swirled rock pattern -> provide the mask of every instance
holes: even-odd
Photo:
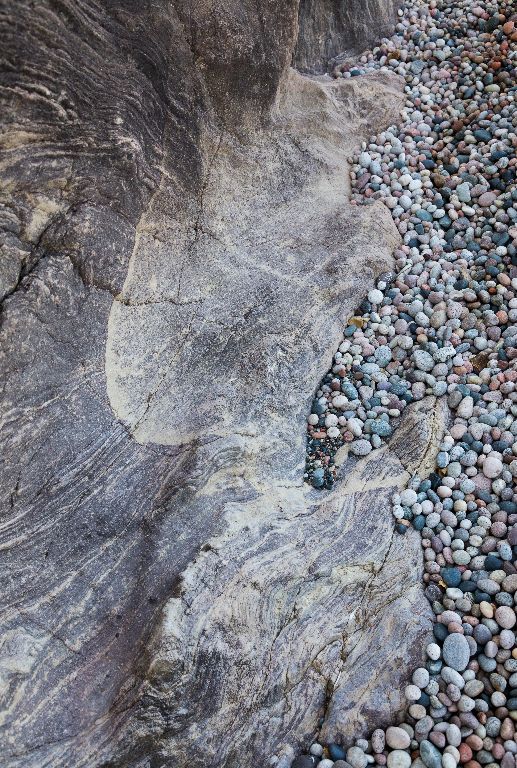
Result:
[[[283,761],[314,736],[324,715],[328,732],[344,728],[342,700],[348,699],[350,728],[368,728],[374,689],[385,702],[380,716],[388,722],[430,623],[420,588],[420,553],[414,537],[390,545],[389,495],[407,481],[406,459],[394,443],[379,460],[347,466],[345,481],[323,500],[303,484],[304,415],[355,303],[390,264],[398,234],[382,204],[363,209],[349,205],[346,161],[370,135],[397,121],[403,98],[400,78],[372,73],[358,84],[305,78],[288,68],[296,38],[297,5],[223,1],[215,11],[210,4],[49,2],[5,4],[2,9],[4,130],[2,136],[2,309],[3,447],[1,540],[4,593],[1,616],[0,681],[3,763],[11,768],[50,766],[246,766],[264,762],[273,752]],[[421,413],[411,431],[416,457],[437,429]]]

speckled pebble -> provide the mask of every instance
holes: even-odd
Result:
[[[431,442],[436,466],[410,478],[406,488],[394,495],[392,508],[396,533],[403,535],[411,528],[420,533],[423,551],[423,587],[435,617],[433,642],[426,645],[426,661],[408,672],[404,708],[391,728],[374,730],[370,744],[360,739],[346,754],[352,768],[365,768],[368,763],[395,768],[516,768],[517,686],[516,604],[517,600],[517,198],[517,113],[512,89],[517,81],[517,12],[511,0],[407,0],[400,9],[394,37],[363,53],[353,65],[349,57],[336,65],[336,77],[359,77],[371,71],[392,72],[404,78],[406,102],[399,125],[391,126],[362,145],[351,167],[352,205],[384,201],[402,238],[394,254],[394,272],[380,276],[348,322],[329,370],[314,395],[307,423],[306,480],[326,492],[340,478],[333,458],[344,444],[352,456],[366,456],[391,438],[409,405],[426,397],[445,397],[452,417],[444,435]]]

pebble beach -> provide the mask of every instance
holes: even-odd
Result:
[[[517,4],[511,1],[408,2],[401,7],[394,36],[353,62],[347,60],[334,69],[334,77],[359,77],[372,70],[395,72],[405,80],[406,104],[399,124],[370,139],[351,165],[352,203],[363,206],[380,199],[389,209],[403,241],[395,254],[395,271],[381,275],[348,322],[332,365],[315,394],[308,420],[306,479],[315,489],[330,489],[336,479],[335,453],[346,448],[351,456],[364,457],[390,439],[407,406],[428,396],[446,398],[452,417],[437,454],[435,470],[427,477],[413,476],[407,488],[393,498],[394,527],[401,536],[411,527],[420,532],[424,561],[424,589],[435,615],[434,638],[422,652],[423,661],[405,691],[407,705],[398,722],[352,744],[312,744],[307,754],[296,757],[291,768],[365,768],[369,765],[412,768],[517,768],[517,493],[517,184]]]

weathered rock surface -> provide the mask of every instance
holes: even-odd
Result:
[[[268,483],[267,489],[258,488],[255,478],[253,499],[237,490],[225,509],[226,524],[223,533],[208,540],[199,556],[184,572],[182,594],[168,601],[146,692],[152,700],[169,702],[167,716],[154,710],[154,725],[163,732],[163,753],[175,755],[179,764],[208,762],[213,765],[253,764],[262,755],[277,753],[281,765],[289,765],[293,748],[314,734],[319,716],[323,718],[322,741],[348,743],[368,726],[388,724],[404,704],[403,691],[410,670],[422,661],[423,639],[431,629],[431,611],[421,589],[421,564],[418,535],[412,530],[405,539],[394,535],[390,499],[415,472],[428,470],[446,421],[445,407],[430,397],[410,409],[391,445],[362,460],[348,459],[340,469],[341,484],[325,497],[302,486]],[[222,721],[231,724],[229,733],[214,739]],[[246,542],[238,552],[236,542]]]
[[[297,43],[293,56],[293,66],[304,72],[319,73],[326,72],[332,59],[338,55],[345,53],[359,52],[370,46],[384,36],[389,36],[393,31],[397,8],[400,4],[399,0],[362,0],[360,5],[352,0],[300,0],[299,11],[299,31]]]
[[[397,119],[403,98],[399,80],[380,75],[341,83],[305,78],[288,68],[295,42],[297,6],[242,2],[137,4],[49,3],[34,9],[31,2],[7,3],[0,18],[5,46],[3,155],[2,316],[3,442],[1,543],[4,592],[0,654],[3,759],[6,766],[247,766],[265,762],[273,752],[284,756],[314,733],[326,712],[325,733],[345,738],[368,726],[373,710],[386,719],[399,707],[401,687],[430,622],[420,587],[420,558],[417,538],[392,539],[388,498],[407,478],[396,440],[388,455],[348,466],[333,494],[319,495],[303,486],[304,420],[314,390],[341,335],[343,323],[379,272],[389,267],[397,235],[388,213],[379,204],[360,209],[347,204],[346,159],[363,138]],[[409,445],[416,457],[427,442],[426,419],[420,415]]]

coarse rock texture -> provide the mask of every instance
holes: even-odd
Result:
[[[221,765],[254,764],[260,757],[277,751],[288,765],[292,752],[281,747],[299,743],[301,735],[313,732],[318,715],[324,717],[322,739],[331,742],[349,739],[368,724],[387,723],[401,708],[408,669],[422,658],[421,642],[431,629],[431,613],[420,589],[421,563],[416,549],[417,533],[401,541],[393,534],[390,498],[417,471],[427,467],[432,452],[443,433],[447,409],[430,397],[410,410],[391,445],[359,462],[348,458],[340,469],[346,482],[324,498],[300,485],[288,487],[272,483],[261,489],[253,478],[254,498],[245,498],[245,489],[236,489],[232,501],[224,506],[227,525],[222,534],[209,540],[199,558],[184,572],[182,595],[167,602],[158,648],[151,667],[147,696],[170,702],[169,722],[165,723],[156,712],[155,726],[163,728],[163,754],[174,754],[180,763]],[[214,740],[222,722],[231,724],[231,732]],[[208,702],[198,705],[203,691],[213,691]],[[238,660],[238,674],[232,674],[228,665]],[[236,551],[236,541],[246,541],[242,551]],[[235,657],[229,658],[228,647],[231,643]]]
[[[330,61],[338,55],[361,51],[382,37],[391,35],[393,31],[399,0],[362,0],[360,4],[353,0],[300,0],[298,21],[299,31],[297,43],[293,56],[293,65],[302,72],[318,73],[327,72]]]
[[[376,689],[390,691],[382,719],[394,714],[430,620],[421,592],[419,546],[414,538],[390,544],[389,494],[407,481],[394,447],[385,459],[345,466],[343,480],[329,496],[319,496],[302,484],[306,416],[315,386],[326,369],[347,318],[379,272],[389,269],[398,235],[383,204],[363,208],[348,206],[346,160],[366,138],[398,120],[403,91],[399,78],[372,73],[358,83],[309,79],[289,70],[296,35],[297,3],[171,3],[48,2],[4,3],[0,17],[4,46],[2,159],[2,376],[4,383],[1,547],[4,591],[0,653],[3,764],[11,768],[53,766],[252,766],[311,741],[326,711],[328,732],[341,728],[338,697],[361,691],[349,714],[351,727],[367,727]],[[411,432],[416,451],[420,432],[428,442],[425,416]],[[375,646],[375,666],[365,662]]]

